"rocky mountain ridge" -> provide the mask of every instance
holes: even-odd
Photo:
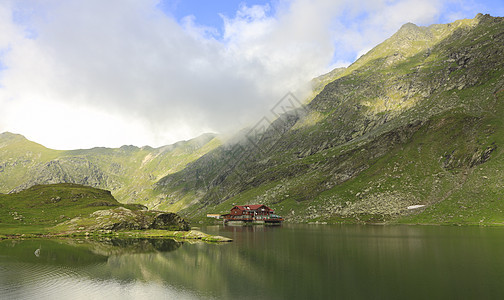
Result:
[[[504,19],[480,14],[473,19],[421,27],[407,23],[394,35],[364,55],[347,68],[337,69],[312,81],[316,96],[303,106],[281,115],[267,126],[253,127],[236,136],[233,143],[221,143],[209,137],[183,155],[182,163],[177,163],[179,147],[169,150],[132,148],[79,150],[62,153],[49,151],[37,144],[12,146],[14,137],[7,138],[0,136],[0,187],[23,188],[24,182],[76,181],[75,173],[83,183],[111,189],[118,200],[143,203],[152,208],[177,211],[186,217],[203,220],[207,212],[227,212],[232,205],[255,203],[270,205],[290,222],[384,222],[482,224],[504,224],[504,202],[500,200],[504,175],[500,169],[504,162],[504,109]],[[31,176],[23,177],[23,170],[31,170]]]
[[[4,193],[21,191],[37,184],[73,183],[111,190],[114,196],[124,203],[134,203],[139,202],[148,203],[148,199],[152,199],[152,185],[160,178],[181,169],[189,162],[198,158],[208,151],[218,146],[220,142],[216,139],[214,134],[206,134],[191,140],[157,148],[146,147],[124,146],[116,149],[99,147],[91,149],[86,149],[65,151],[48,149],[43,146],[28,140],[21,135],[7,132],[0,134],[0,192]]]

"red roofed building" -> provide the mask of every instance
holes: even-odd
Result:
[[[273,210],[265,205],[260,204],[258,205],[240,205],[234,206],[231,210],[229,214],[223,215],[223,217],[226,222],[231,221],[235,221],[259,223],[279,223],[284,220],[279,216],[275,215]]]

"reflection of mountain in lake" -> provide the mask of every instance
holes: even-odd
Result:
[[[343,299],[412,299],[469,299],[498,299],[502,294],[502,271],[504,267],[502,228],[403,226],[339,226],[285,225],[278,227],[206,227],[205,232],[232,237],[235,241],[226,244],[180,243],[170,240],[111,240],[101,241],[69,240],[43,241],[33,240],[0,242],[0,299],[78,298],[83,299],[209,299],[331,299],[335,297]],[[35,249],[41,249],[38,258],[34,254]],[[2,294],[8,288],[8,294]]]
[[[128,275],[141,281],[158,282],[201,294],[203,298],[215,297],[219,299],[331,299],[335,297],[343,299],[408,299],[414,293],[419,299],[440,298],[477,298],[481,294],[485,298],[492,298],[492,290],[499,289],[502,275],[498,266],[504,266],[504,258],[499,254],[504,248],[504,242],[494,242],[503,232],[498,230],[482,230],[478,228],[452,228],[401,226],[382,227],[364,226],[283,226],[278,228],[260,227],[221,227],[213,232],[207,228],[208,233],[225,235],[234,238],[233,243],[221,245],[185,244],[177,251],[161,253],[115,256],[108,261],[112,278],[126,279]],[[418,282],[429,288],[418,291]],[[465,261],[474,261],[478,264],[460,264]],[[479,282],[479,288],[469,288]],[[480,275],[484,277],[484,281],[477,279]],[[480,288],[491,286],[487,291]]]
[[[106,263],[109,257],[113,255],[119,255],[127,253],[141,253],[174,251],[180,247],[181,243],[171,239],[106,239],[100,240],[78,239],[67,239],[41,240],[31,239],[29,240],[7,240],[0,242],[0,252],[3,258],[13,261],[28,263],[46,264],[66,266],[80,266],[91,265],[101,263]]]
[[[65,243],[64,240],[41,240],[31,239],[29,240],[7,240],[0,242],[0,251],[1,255],[0,262],[5,260],[18,262],[42,264],[61,265],[66,266],[70,265],[75,266],[81,266],[106,262],[107,256],[92,252],[88,244],[79,244],[76,242],[69,244]],[[36,250],[39,256],[35,255]]]
[[[126,239],[112,238],[113,239],[91,240],[86,240],[85,243],[90,249],[94,253],[107,256],[115,256],[127,254],[131,254],[174,251],[180,247],[182,243],[171,239],[144,239],[130,238]],[[80,239],[76,242],[72,240],[67,240],[64,242],[80,245],[84,242]]]
[[[129,263],[128,258],[137,256],[147,257],[161,253],[178,249],[182,243],[167,239],[110,239],[101,241],[81,239],[31,240],[6,240],[0,242],[0,299],[136,299],[134,295],[140,293],[148,298],[157,299],[164,297],[175,298],[195,298],[183,291],[177,291],[168,286],[160,286],[156,283],[140,282],[148,272],[144,267],[133,260]],[[124,257],[119,264],[118,257]]]
[[[166,252],[173,251],[177,249],[181,246],[181,243],[176,241],[172,239],[111,239],[110,244],[121,249],[125,249],[127,253],[131,253],[133,251],[140,253],[152,252],[157,251],[162,252]]]

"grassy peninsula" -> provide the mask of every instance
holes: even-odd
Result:
[[[191,229],[189,223],[176,214],[158,211],[150,211],[141,205],[120,204],[108,191],[76,184],[60,183],[61,184],[37,185],[22,191],[10,194],[0,194],[0,238],[27,237],[34,237],[81,236],[153,238],[162,238],[166,237],[184,239],[200,239],[206,241],[228,241],[228,239],[208,235]]]

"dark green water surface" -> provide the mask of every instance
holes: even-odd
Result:
[[[0,299],[402,299],[504,299],[504,228],[417,226],[362,226],[284,225],[279,227],[205,227],[201,231],[232,237],[234,242],[220,245],[214,244],[179,242],[171,240],[116,240],[102,241],[80,240],[7,240],[0,242]]]

